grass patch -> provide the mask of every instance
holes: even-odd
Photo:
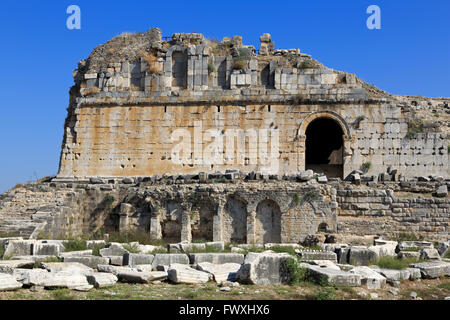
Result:
[[[398,242],[407,241],[423,241],[424,239],[423,235],[418,235],[414,233],[399,233],[392,239]]]
[[[70,239],[64,243],[65,251],[66,252],[77,251],[88,250],[88,248],[86,240],[78,239]]]
[[[109,242],[116,242],[123,243],[138,242],[143,245],[149,245],[162,246],[166,247],[167,243],[163,240],[158,240],[150,239],[149,233],[142,230],[137,230],[133,231],[119,232],[109,233]]]
[[[93,244],[95,245],[91,246],[92,250],[92,255],[95,256],[100,256],[100,249],[102,249],[106,248],[106,244]]]
[[[128,244],[124,244],[123,247],[126,250],[130,253],[140,253],[140,251],[138,247],[138,244],[134,243],[133,244],[127,243]]]
[[[312,294],[307,295],[306,298],[309,300],[334,300],[336,297],[336,289],[335,289],[332,287],[328,287],[326,288],[322,288],[314,290]]]
[[[51,295],[54,300],[74,300],[75,298],[75,297],[69,289],[55,289],[51,290]]]
[[[377,260],[376,260],[371,263],[380,267],[380,268],[389,269],[401,270],[407,268],[410,264],[415,263],[424,262],[424,260],[415,259],[413,258],[409,258],[399,259],[395,257],[382,257]]]

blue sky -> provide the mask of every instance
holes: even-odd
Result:
[[[176,32],[199,32],[210,38],[221,39],[225,36],[242,35],[244,43],[259,47],[259,35],[270,32],[277,48],[297,48],[332,68],[358,74],[360,78],[391,93],[430,96],[450,96],[450,1],[377,0],[365,1],[309,1],[250,1],[135,1],[81,1],[20,1],[3,0],[0,5],[0,36],[2,40],[0,84],[0,193],[17,184],[57,173],[70,87],[73,83],[72,72],[78,61],[87,57],[94,47],[123,32],[145,31],[152,27],[160,27],[164,36],[169,36]],[[66,8],[74,3],[81,8],[81,30],[67,30],[66,25]],[[381,9],[381,30],[369,30],[366,26],[366,7],[376,3]]]

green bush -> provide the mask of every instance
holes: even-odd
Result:
[[[88,249],[86,240],[78,239],[70,239],[64,243],[65,251],[66,252],[77,251],[86,250]]]
[[[301,69],[315,69],[319,68],[319,64],[311,59],[310,59],[303,61],[300,66]]]
[[[92,255],[96,256],[100,256],[100,251],[99,253],[100,249],[102,249],[106,247],[106,245],[104,244],[95,244],[91,246],[92,251]]]
[[[287,260],[287,267],[290,277],[289,285],[297,285],[307,280],[307,269],[299,266],[299,262],[297,258],[291,258]]]
[[[360,170],[363,171],[365,173],[367,173],[371,167],[372,166],[371,162],[365,162],[361,165]]]
[[[115,200],[115,197],[112,195],[106,195],[103,200],[103,203],[105,207],[111,207]]]
[[[208,72],[209,74],[215,72],[216,70],[214,64],[210,63],[208,63]]]

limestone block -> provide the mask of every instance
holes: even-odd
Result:
[[[31,260],[0,260],[0,273],[5,273],[12,274],[13,270],[17,268],[31,268],[33,267],[35,263],[34,261],[30,259]]]
[[[34,240],[10,240],[7,245],[5,252],[4,251],[4,256],[10,256],[8,257],[17,256],[21,256],[32,255],[33,253],[33,245],[34,245],[36,241]]]
[[[209,262],[213,264],[235,263],[240,264],[244,263],[244,255],[236,253],[194,253],[189,255],[189,259],[191,264],[197,264],[203,262]]]
[[[110,259],[105,257],[91,256],[84,255],[80,256],[72,256],[66,257],[64,258],[64,262],[75,262],[80,263],[91,268],[96,269],[99,264],[109,264]]]
[[[420,259],[429,260],[439,260],[441,259],[438,251],[434,248],[422,248],[420,251]]]
[[[138,283],[147,283],[158,280],[164,280],[166,279],[168,275],[166,272],[162,271],[143,272],[133,271],[128,271],[124,272],[119,272],[118,277],[121,282]]]
[[[236,263],[214,264],[207,262],[202,262],[197,265],[197,270],[203,271],[209,273],[213,276],[213,280],[218,283],[220,283],[223,281],[235,281],[237,273],[241,266],[241,264]]]
[[[246,255],[245,260],[238,272],[236,277],[239,282],[260,285],[267,285],[288,284],[290,281],[290,275],[287,267],[288,259],[292,259],[292,256],[286,253],[276,253],[267,251],[262,253],[253,253],[251,252]]]
[[[327,251],[311,251],[299,250],[295,250],[295,253],[299,255],[302,259],[303,260],[327,260],[335,262],[337,262],[337,256],[335,252]]]
[[[63,258],[67,257],[80,256],[91,256],[93,251],[92,249],[87,249],[89,250],[74,251],[64,252],[59,254],[59,257]]]
[[[189,259],[188,255],[184,254],[155,254],[154,257],[152,264],[155,268],[160,265],[167,265],[165,266],[172,264],[189,264]]]
[[[42,264],[43,268],[53,273],[61,272],[65,272],[75,274],[79,274],[87,276],[91,274],[95,271],[93,269],[85,265],[78,262],[45,262],[43,263]]]
[[[378,269],[380,270],[375,270],[378,272],[389,280],[397,281],[400,280],[406,280],[410,278],[410,271],[406,269],[402,270],[382,269]]]
[[[126,272],[139,271],[135,268],[132,268],[127,266],[123,266],[103,265],[98,265],[97,268],[99,272],[110,273],[117,276],[117,275],[122,272]]]
[[[360,266],[354,268],[349,271],[349,273],[353,273],[361,276],[361,284],[366,286],[369,289],[379,289],[385,285],[386,283],[386,278],[379,273],[368,267],[364,266]]]
[[[50,255],[57,256],[60,254],[60,250],[61,246],[57,244],[41,243],[35,243],[33,246],[33,255]]]
[[[32,281],[36,281],[31,285],[39,286],[47,288],[59,288],[63,287],[75,290],[83,291],[87,291],[93,288],[88,282],[85,275],[79,273],[75,273],[68,271],[60,271],[56,272],[52,272],[42,273]]]
[[[102,257],[109,256],[122,256],[129,251],[125,250],[122,245],[117,243],[111,243],[109,247],[107,248],[100,249],[99,252]]]
[[[135,266],[139,264],[152,264],[154,257],[154,255],[148,254],[125,253],[123,257],[123,265],[134,266]]]
[[[365,266],[369,265],[370,261],[374,259],[376,259],[376,257],[375,253],[364,246],[354,246],[350,248],[349,259],[349,263],[353,265],[362,266],[366,265]]]
[[[317,281],[326,281],[329,283],[337,285],[354,286],[361,286],[361,275],[331,268],[325,267],[323,268],[319,266],[311,265],[308,268],[308,273],[311,277]]]
[[[168,270],[168,276],[169,280],[175,283],[185,283],[189,284],[204,283],[208,282],[210,277],[209,273],[201,271],[196,270],[186,265],[182,264],[170,264]]]
[[[0,273],[0,291],[4,291],[15,290],[22,287],[22,283],[18,282],[12,275],[3,273]]]
[[[88,275],[87,278],[88,283],[92,285],[96,288],[101,288],[113,286],[118,280],[117,276],[113,275],[114,274],[106,273],[95,272],[91,275]]]
[[[25,286],[30,286],[35,285],[41,282],[43,277],[44,278],[49,273],[47,270],[43,269],[25,269],[17,268],[19,269],[14,269],[14,270],[12,274],[16,280],[20,282]]]

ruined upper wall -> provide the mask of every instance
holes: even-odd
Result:
[[[277,50],[269,34],[263,34],[260,38],[260,47],[257,51],[253,46],[244,45],[240,36],[225,38],[221,41],[206,39],[200,33],[177,33],[163,42],[160,29],[154,28],[144,33],[130,34],[126,33],[118,36],[94,49],[88,59],[80,61],[78,69],[74,71],[75,86],[71,90],[72,98],[79,104],[123,104],[153,102],[175,103],[190,101],[230,101],[263,99],[279,101],[312,99],[339,100],[366,100],[371,98],[354,74],[336,71],[326,67],[298,49]],[[384,98],[379,95],[374,98]]]

